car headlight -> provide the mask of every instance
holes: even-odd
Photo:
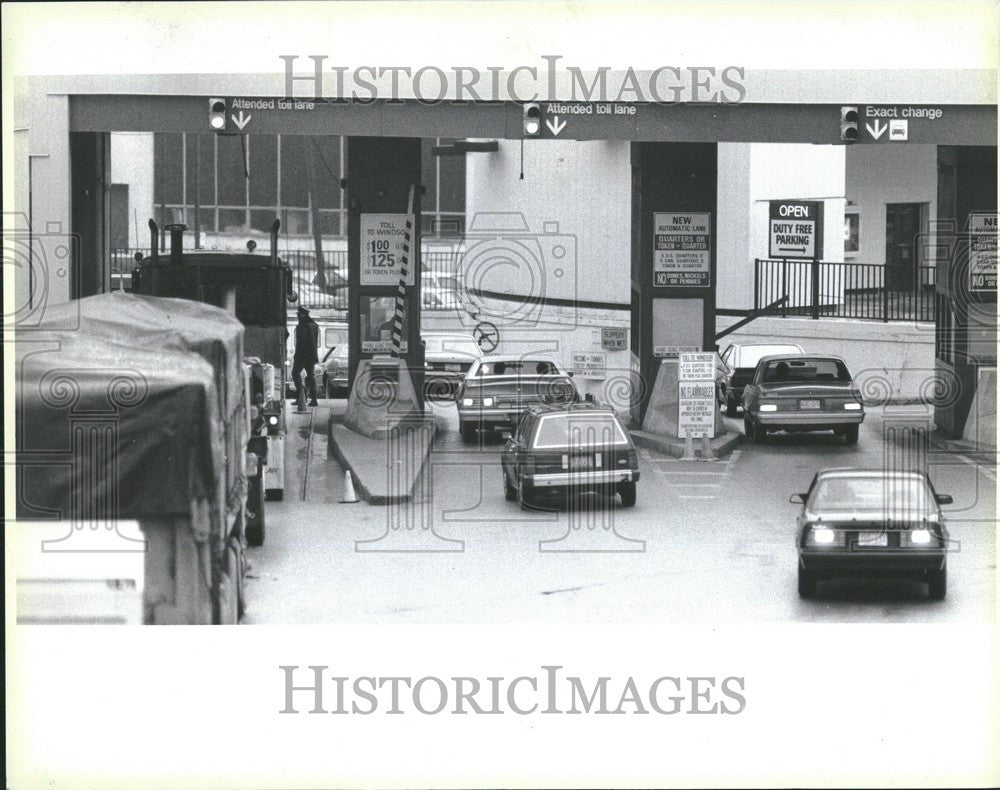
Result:
[[[484,407],[492,407],[494,404],[494,397],[484,397],[482,402]]]
[[[860,410],[862,407],[862,403],[852,402],[848,402],[844,404],[844,410]]]
[[[474,399],[472,398],[466,397],[462,399],[462,405],[467,407],[475,405],[474,404]]]
[[[268,424],[272,426],[277,426],[279,421],[278,416],[274,415],[271,415],[268,419]]]
[[[760,412],[777,412],[777,404],[762,404],[758,407]]]
[[[931,534],[929,530],[925,529],[918,529],[910,531],[910,539],[911,543],[919,545],[925,545],[930,543],[931,539]]]
[[[830,529],[819,527],[821,528],[814,528],[811,532],[811,540],[814,544],[821,545],[829,545],[834,543],[836,535],[834,531]]]

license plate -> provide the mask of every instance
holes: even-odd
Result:
[[[575,456],[570,458],[570,469],[589,469],[593,467],[593,459],[589,456]]]
[[[884,531],[877,533],[859,533],[856,544],[859,547],[887,547],[888,543],[888,535]]]
[[[803,410],[816,410],[820,409],[820,400],[799,400],[799,408]]]
[[[462,367],[458,364],[447,363],[444,367],[445,371],[460,372]]]

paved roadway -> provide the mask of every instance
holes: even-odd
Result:
[[[626,511],[592,495],[571,508],[552,501],[549,509],[526,513],[504,499],[498,460],[501,441],[487,439],[482,447],[462,446],[452,404],[434,405],[438,432],[429,477],[430,493],[409,510],[342,503],[343,473],[327,455],[326,428],[330,407],[343,409],[343,401],[323,402],[310,416],[294,415],[287,461],[291,485],[284,503],[269,503],[267,545],[251,551],[248,623],[429,622],[990,622],[995,613],[996,499],[995,466],[977,466],[971,458],[930,450],[929,467],[937,491],[954,495],[955,504],[947,508],[950,532],[961,548],[949,558],[949,589],[945,602],[928,602],[924,585],[902,581],[831,582],[821,586],[819,599],[801,601],[796,592],[795,507],[787,501],[790,494],[805,490],[817,468],[832,466],[880,467],[899,446],[883,439],[883,426],[904,416],[921,417],[912,408],[870,412],[855,448],[830,435],[777,435],[763,446],[745,443],[726,460],[714,463],[678,461],[641,450],[638,505]],[[413,531],[388,529],[401,521],[418,525]],[[736,431],[742,423],[726,421]]]

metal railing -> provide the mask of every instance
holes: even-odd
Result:
[[[299,295],[299,303],[311,309],[348,309],[347,272],[347,250],[324,250],[322,276],[318,266],[315,252],[311,250],[287,250],[279,252],[279,257],[293,269],[293,286]],[[455,252],[424,251],[422,258],[423,272],[422,309],[426,311],[456,310],[461,301],[460,255]],[[149,255],[149,247],[112,249],[111,256],[111,290],[129,290],[131,286],[131,272],[136,263],[135,254]]]
[[[783,297],[788,299],[774,315],[784,317],[809,317],[815,319],[829,317],[879,321],[904,320],[932,323],[935,319],[935,287],[936,267],[932,265],[901,267],[865,263],[776,259],[755,259],[754,276],[754,310],[759,309]]]

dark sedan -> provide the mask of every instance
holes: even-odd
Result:
[[[856,444],[865,413],[860,392],[843,360],[837,357],[806,355],[765,356],[758,364],[752,382],[745,387],[743,395],[744,429],[747,436],[758,442],[764,442],[771,431],[797,432],[831,430],[843,436],[849,445]]]
[[[948,535],[939,505],[952,503],[951,496],[935,493],[926,475],[915,472],[889,472],[881,470],[829,469],[817,473],[807,493],[793,495],[789,501],[803,504],[798,520],[798,592],[804,598],[815,596],[818,582],[825,579],[845,577],[904,577],[927,583],[931,600],[942,600],[946,593],[946,559]]]
[[[501,456],[505,495],[508,501],[516,501],[523,507],[531,506],[536,495],[546,491],[559,493],[593,491],[620,495],[623,507],[632,507],[636,501],[636,484],[639,479],[637,452],[629,434],[614,411],[587,403],[553,406],[537,406],[529,408],[522,418],[514,435],[509,438]]]
[[[784,354],[803,353],[803,349],[795,344],[753,344],[735,343],[728,346],[721,354],[721,361],[725,367],[717,392],[720,404],[725,407],[727,416],[736,417],[738,408],[741,404],[744,387],[752,381],[758,361],[765,356]]]

